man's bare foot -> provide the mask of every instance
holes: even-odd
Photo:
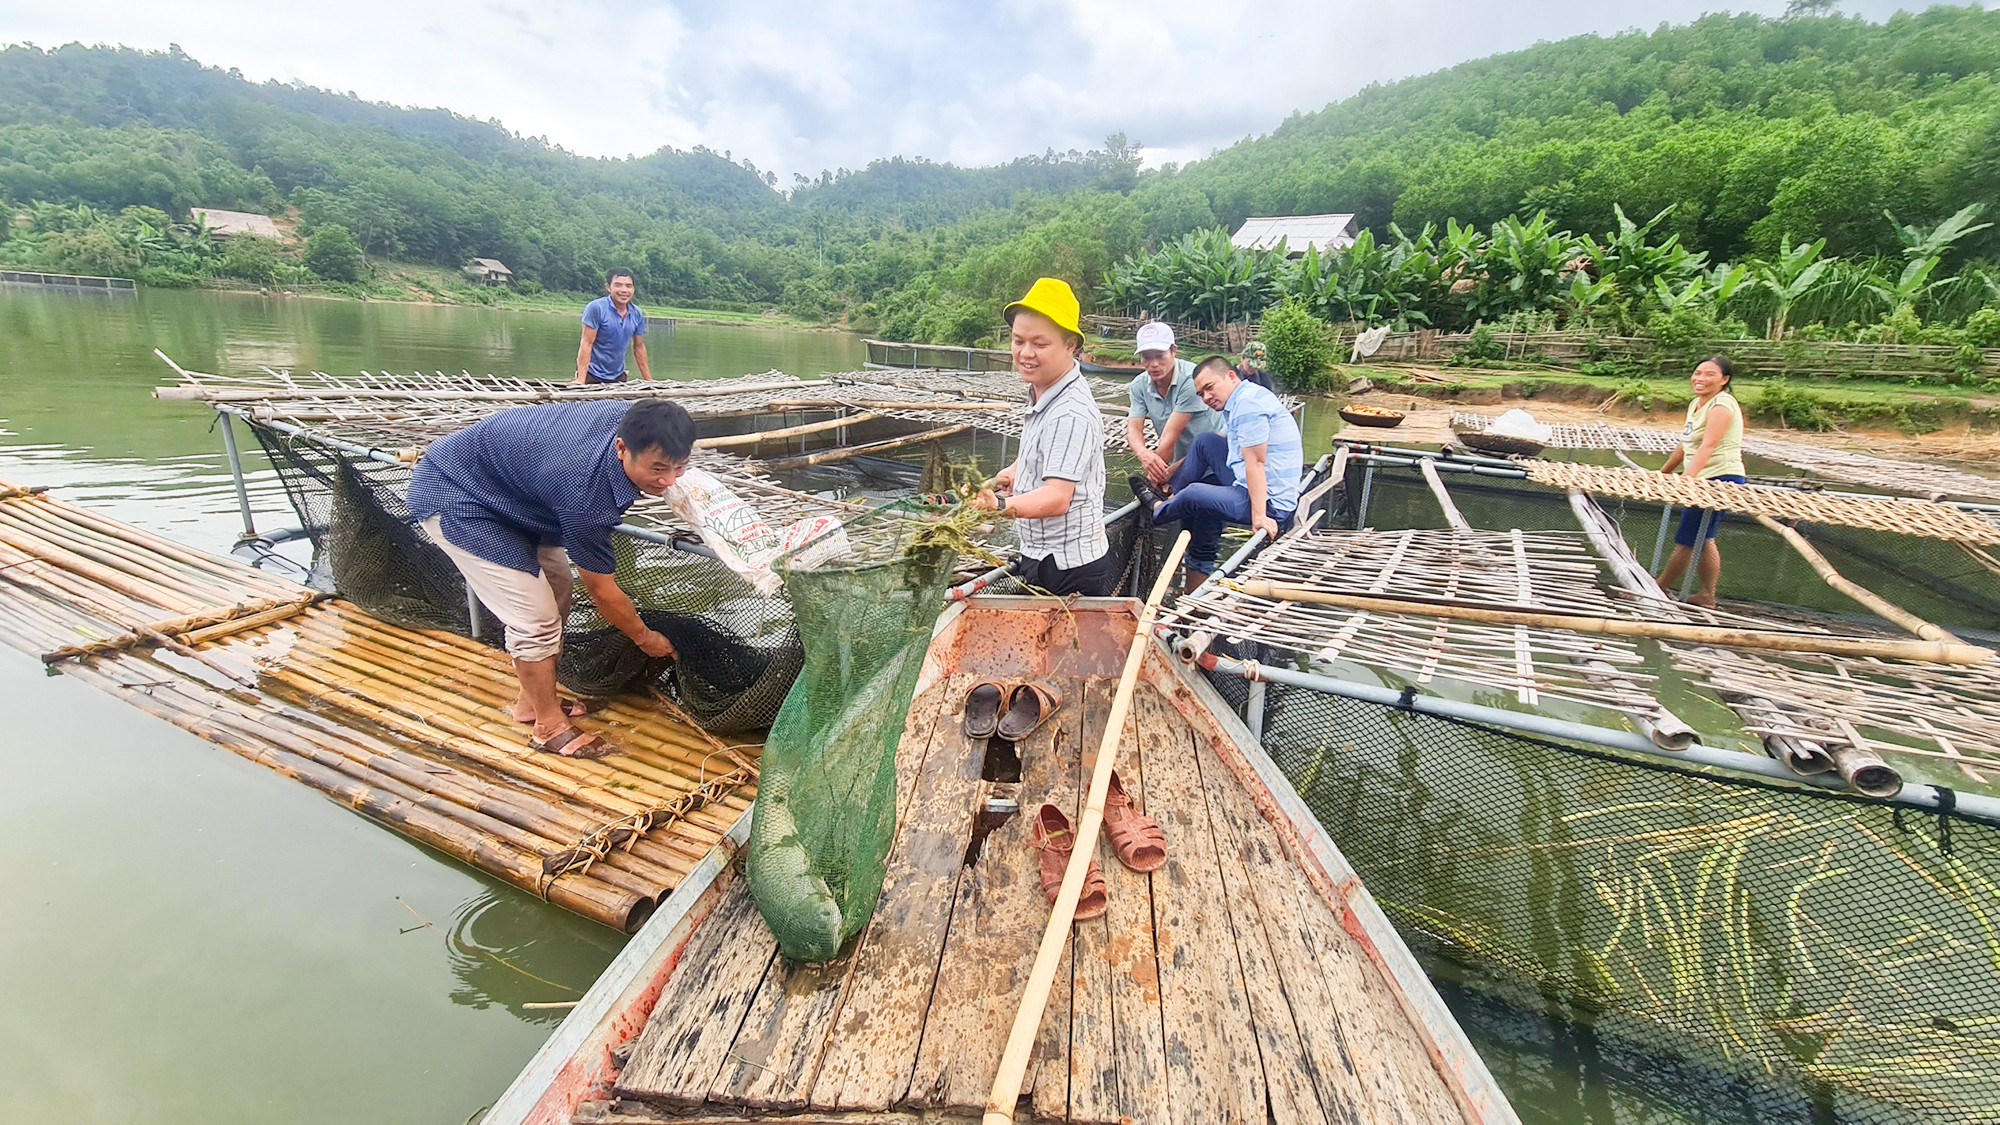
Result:
[[[1716,595],[1711,593],[1695,592],[1688,597],[1689,604],[1703,608],[1715,608],[1717,601]]]
[[[521,723],[535,723],[536,717],[533,707],[524,699],[518,697],[510,706],[510,713],[515,721]],[[563,714],[568,718],[576,718],[589,714],[593,709],[585,702],[574,700],[563,700]]]

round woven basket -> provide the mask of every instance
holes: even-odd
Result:
[[[1525,439],[1474,431],[1454,430],[1457,442],[1471,449],[1509,456],[1536,456],[1544,450],[1544,444]]]

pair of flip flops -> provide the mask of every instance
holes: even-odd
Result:
[[[967,694],[964,711],[964,733],[970,739],[1000,738],[1009,742],[1020,742],[1038,729],[1062,707],[1063,699],[1060,689],[1046,679],[1021,682],[986,680],[973,685]]]
[[[1113,850],[1120,862],[1137,873],[1151,873],[1166,864],[1165,836],[1157,821],[1136,810],[1116,771],[1112,773],[1104,811],[1104,827],[1110,836]],[[1046,803],[1038,808],[1031,832],[1031,845],[1041,851],[1040,882],[1051,904],[1056,900],[1075,845],[1076,833],[1067,815],[1057,805]],[[1074,916],[1075,921],[1086,921],[1103,916],[1108,908],[1107,886],[1100,862],[1094,856],[1089,862]]]

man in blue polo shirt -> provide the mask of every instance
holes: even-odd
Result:
[[[642,380],[652,380],[645,342],[646,320],[644,313],[633,301],[635,286],[631,270],[615,267],[607,273],[606,296],[590,301],[582,315],[582,332],[574,383],[590,385],[623,382],[627,377],[626,357],[628,345]]]
[[[1195,368],[1194,386],[1201,399],[1223,415],[1223,432],[1198,436],[1167,486],[1171,496],[1164,500],[1142,474],[1129,477],[1135,497],[1152,508],[1154,522],[1185,521],[1192,534],[1188,554],[1188,590],[1205,580],[1217,562],[1222,527],[1225,522],[1252,527],[1273,539],[1291,525],[1299,499],[1303,466],[1303,442],[1295,420],[1271,391],[1241,380],[1224,357],[1208,357]]]
[[[511,708],[515,720],[534,724],[530,748],[571,757],[598,757],[613,750],[599,735],[583,733],[571,721],[580,712],[563,706],[556,692],[556,665],[572,590],[572,558],[598,613],[651,657],[673,656],[672,642],[645,624],[628,595],[617,585],[611,534],[639,494],[662,495],[684,471],[694,443],[694,423],[683,408],[664,399],[527,406],[501,411],[429,445],[412,476],[406,505],[424,532],[450,558],[480,602],[501,620],[521,690]]]

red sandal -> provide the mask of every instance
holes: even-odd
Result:
[[[1052,904],[1056,901],[1074,848],[1076,836],[1068,818],[1056,805],[1044,803],[1037,811],[1031,834],[1031,845],[1041,851],[1040,879],[1043,890]],[[1089,862],[1073,917],[1073,921],[1086,921],[1103,916],[1108,908],[1107,887],[1099,862],[1093,857]]]
[[[1111,775],[1104,811],[1104,826],[1110,837],[1114,853],[1123,864],[1135,872],[1146,873],[1156,871],[1167,862],[1164,833],[1156,821],[1136,809],[1116,770]]]

